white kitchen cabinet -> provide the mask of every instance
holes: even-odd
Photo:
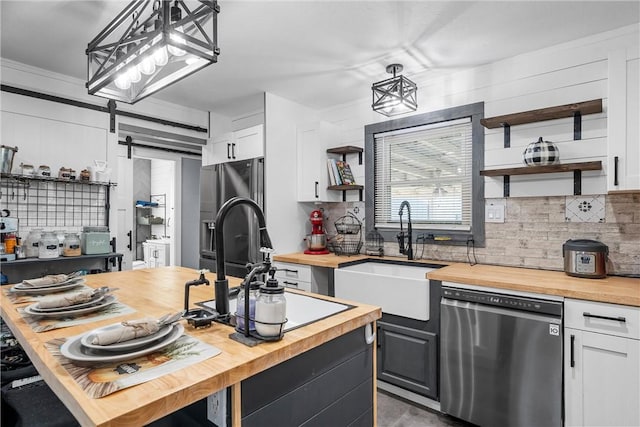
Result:
[[[334,145],[337,140],[337,130],[334,125],[327,122],[317,122],[297,127],[297,155],[296,159],[297,177],[297,198],[299,202],[335,202],[340,201],[340,193],[335,191],[328,191],[329,182],[326,150],[330,143]]]
[[[170,246],[169,242],[149,241],[143,242],[144,254],[144,259],[146,263],[148,268],[154,268],[166,266],[170,266]]]
[[[286,287],[324,295],[328,295],[328,286],[329,276],[331,268],[318,267],[301,264],[278,262],[272,264],[277,268],[275,276],[278,280],[280,284]]]
[[[629,49],[621,49],[610,54],[608,60],[609,71],[608,82],[609,87],[608,110],[608,161],[607,188],[609,192],[620,191],[640,190],[640,145],[637,141],[640,137],[640,127],[637,120],[640,115],[640,61],[637,50]]]
[[[565,304],[565,426],[640,426],[640,335],[640,308],[627,306],[566,299]]]
[[[251,158],[260,157],[264,155],[264,148],[263,125],[257,125],[249,128],[243,129],[233,132],[229,132],[218,136],[211,141],[203,151],[203,165],[215,164],[243,160]]]

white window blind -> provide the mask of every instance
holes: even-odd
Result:
[[[403,200],[409,201],[411,208],[411,217],[414,228],[430,229],[471,230],[472,178],[472,129],[470,117],[379,134],[375,134],[375,171],[374,175],[375,207],[375,227],[397,227],[399,223],[399,207]],[[403,223],[408,219],[405,210],[403,214]]]

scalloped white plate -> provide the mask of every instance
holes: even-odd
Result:
[[[113,352],[119,352],[136,348],[143,346],[166,336],[173,330],[173,325],[166,325],[160,328],[156,333],[143,337],[137,338],[122,342],[115,343],[107,345],[100,345],[92,344],[91,341],[96,334],[118,328],[122,326],[122,323],[117,323],[93,330],[83,335],[81,339],[81,344],[85,347],[92,349]]]
[[[61,347],[60,351],[63,356],[71,360],[84,363],[91,362],[97,363],[116,362],[130,360],[159,350],[175,342],[184,333],[184,327],[178,323],[173,325],[171,333],[155,343],[156,344],[134,351],[127,351],[119,353],[109,352],[103,352],[98,350],[94,350],[83,346],[81,341],[84,334],[69,338]]]

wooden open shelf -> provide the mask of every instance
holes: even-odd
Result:
[[[511,168],[484,170],[480,171],[480,175],[485,176],[525,175],[532,174],[539,174],[565,172],[577,171],[602,170],[602,161],[593,161],[591,162],[583,162],[562,164],[538,166],[530,166]]]
[[[365,186],[361,185],[353,184],[355,185],[332,185],[327,187],[328,189],[333,190],[343,191],[356,190],[363,190]]]
[[[602,112],[602,98],[588,101],[551,107],[504,115],[481,119],[481,124],[488,129],[493,129],[503,127],[506,125],[510,126],[530,123],[562,118],[572,117],[579,113],[580,115],[593,114]]]
[[[550,173],[573,172],[574,178],[574,195],[581,195],[581,191],[582,171],[602,170],[602,161],[593,161],[591,162],[584,162],[538,166],[530,166],[511,168],[484,170],[480,171],[480,175],[490,177],[503,176],[503,191],[504,197],[510,197],[510,176],[515,175],[544,174]]]
[[[358,154],[358,161],[361,166],[363,162],[362,153],[363,155],[363,148],[356,146],[341,146],[327,149],[326,152],[332,154],[337,154],[342,156],[342,160],[346,162],[346,156],[349,154]],[[363,199],[363,193],[364,185],[333,185],[326,187],[330,190],[342,191],[343,193],[342,201],[346,201],[346,191],[359,190],[359,200],[362,201]]]

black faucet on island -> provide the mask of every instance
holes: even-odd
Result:
[[[399,245],[399,250],[401,254],[406,254],[409,260],[413,260],[412,235],[411,210],[409,202],[405,200],[401,204],[399,209],[400,223],[400,233],[397,234],[397,237]],[[408,218],[407,233],[404,233],[402,223],[402,219],[403,211],[406,206],[408,214]],[[405,249],[405,236],[408,240],[408,244]]]
[[[229,314],[229,284],[226,275],[224,248],[224,242],[223,227],[225,218],[231,209],[239,205],[245,205],[253,210],[258,220],[261,247],[272,249],[272,244],[266,228],[266,223],[263,211],[257,203],[251,199],[239,197],[234,197],[223,204],[218,213],[215,220],[215,243],[217,272],[217,277],[214,283],[215,289],[215,305],[218,316],[225,316]]]

